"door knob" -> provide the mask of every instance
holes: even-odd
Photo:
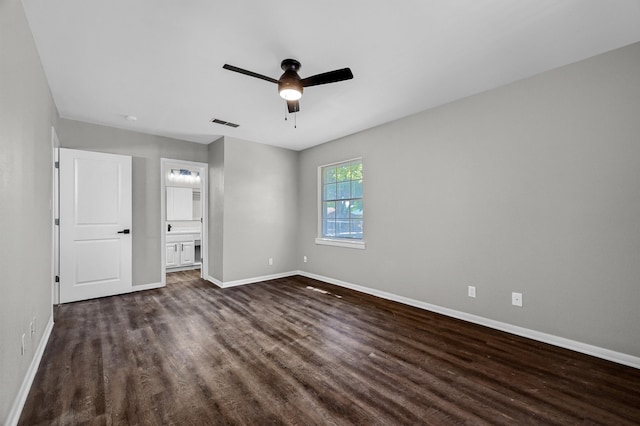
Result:
[[[124,229],[123,231],[119,231],[116,233],[123,234],[130,234],[130,230],[128,229]]]

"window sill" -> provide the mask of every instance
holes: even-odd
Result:
[[[318,245],[324,245],[356,249],[365,250],[365,242],[361,240],[356,240],[354,241],[342,239],[318,238],[316,238],[315,243]]]

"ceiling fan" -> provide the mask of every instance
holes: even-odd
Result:
[[[344,68],[315,75],[302,79],[298,74],[302,64],[298,61],[293,59],[286,59],[281,62],[281,67],[284,72],[278,80],[250,71],[226,64],[222,67],[225,69],[268,81],[277,84],[280,96],[287,101],[287,105],[289,113],[294,113],[300,111],[299,100],[302,96],[303,88],[313,86],[337,82],[352,79],[353,75],[349,68]]]

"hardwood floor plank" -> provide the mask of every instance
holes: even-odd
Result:
[[[221,290],[198,278],[200,271],[183,271],[169,274],[166,288],[64,305],[55,310],[56,323],[20,420],[21,425],[232,425],[259,424],[307,425],[394,424],[472,424],[476,425],[555,424],[631,425],[640,423],[640,370],[584,355],[299,276]]]

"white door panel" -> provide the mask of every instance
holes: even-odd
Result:
[[[76,186],[75,191],[76,225],[109,225],[118,226],[120,217],[120,164],[117,159],[108,160],[75,159]],[[100,193],[96,195],[96,189],[99,189]]]
[[[62,303],[123,293],[132,291],[132,256],[131,233],[121,233],[126,229],[130,230],[132,221],[131,174],[131,157],[126,156],[66,149],[60,149],[60,299]]]
[[[119,279],[120,275],[120,256],[121,246],[119,238],[109,240],[89,240],[76,242],[75,247],[75,253],[77,262],[76,269],[76,284],[82,284],[93,283]]]

